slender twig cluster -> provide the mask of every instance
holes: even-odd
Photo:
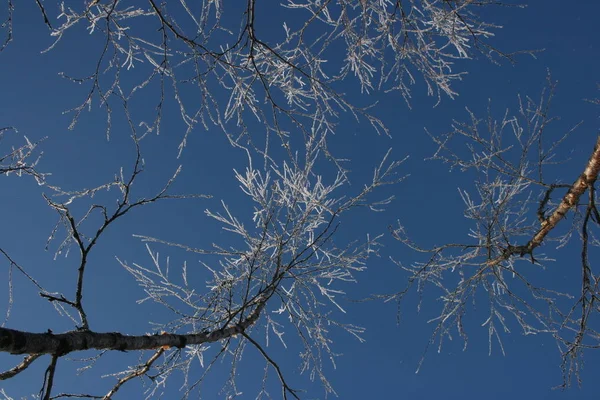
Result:
[[[507,111],[499,122],[490,113],[487,119],[479,119],[469,110],[470,121],[466,123],[455,122],[452,131],[444,137],[431,136],[439,148],[433,157],[462,170],[474,170],[478,177],[473,183],[473,191],[459,190],[465,205],[464,217],[471,221],[470,240],[424,249],[413,243],[401,224],[391,229],[393,236],[414,250],[428,255],[427,261],[403,267],[411,273],[408,288],[386,298],[400,301],[414,284],[420,294],[431,284],[441,290],[443,306],[438,316],[432,320],[437,324],[430,344],[439,338],[439,347],[455,328],[467,343],[463,320],[473,301],[486,301],[489,313],[482,325],[488,328],[490,352],[495,338],[504,353],[501,334],[510,332],[513,317],[524,334],[549,333],[555,338],[563,354],[564,385],[568,385],[572,377],[578,377],[583,349],[599,347],[599,335],[592,318],[598,311],[598,280],[589,261],[589,245],[598,243],[590,227],[600,221],[595,198],[595,185],[600,169],[600,138],[596,143],[578,178],[571,184],[550,180],[547,167],[561,163],[556,156],[556,149],[579,125],[557,138],[551,140],[548,126],[555,118],[551,117],[549,108],[553,98],[556,84],[549,79],[539,101],[519,98],[518,112],[513,116]],[[543,285],[536,285],[533,273],[552,260],[541,252],[541,245],[563,247],[579,231],[581,242],[581,293],[559,292]],[[564,221],[568,215],[573,215],[572,221]]]
[[[285,346],[300,346],[300,370],[320,381],[328,394],[334,392],[325,374],[324,360],[336,361],[330,330],[339,328],[361,340],[362,328],[342,321],[344,285],[353,281],[379,247],[381,236],[357,236],[355,241],[340,242],[337,233],[347,212],[361,206],[381,211],[392,199],[372,199],[374,190],[402,180],[396,175],[400,162],[388,160],[389,152],[375,169],[372,181],[353,193],[345,165],[329,148],[329,140],[343,114],[369,123],[377,133],[390,134],[385,124],[375,116],[370,99],[357,104],[345,93],[347,84],[355,84],[364,95],[377,91],[399,92],[409,105],[413,83],[423,81],[430,96],[457,96],[452,84],[463,77],[454,62],[482,55],[492,60],[513,57],[491,47],[487,42],[500,27],[479,17],[481,7],[499,5],[497,1],[439,0],[287,0],[280,4],[215,0],[145,1],[95,0],[84,2],[34,2],[52,39],[45,53],[69,44],[68,35],[77,36],[80,43],[101,45],[90,71],[67,71],[60,76],[85,88],[83,100],[71,109],[71,130],[96,102],[106,116],[106,136],[111,137],[115,113],[123,113],[135,150],[131,167],[121,169],[110,182],[87,189],[67,191],[47,183],[34,158],[37,143],[28,142],[0,157],[0,175],[32,175],[44,187],[46,203],[59,219],[47,242],[61,255],[75,249],[76,269],[71,293],[48,290],[4,250],[0,251],[9,265],[10,305],[12,301],[12,271],[19,271],[35,286],[35,290],[73,323],[72,331],[35,333],[0,327],[0,351],[28,355],[20,364],[0,374],[0,379],[9,379],[26,370],[42,353],[51,355],[38,397],[45,399],[76,397],[109,399],[127,383],[137,378],[148,384],[145,396],[158,395],[174,373],[182,372],[184,398],[198,390],[218,361],[228,357],[232,367],[223,394],[237,396],[237,369],[247,348],[255,349],[266,363],[261,395],[267,396],[268,373],[274,371],[284,397],[300,398],[267,345],[274,336]],[[485,178],[477,183],[478,201],[465,191],[466,217],[474,221],[474,244],[445,246],[434,249],[430,262],[409,268],[420,291],[429,282],[444,289],[444,306],[436,332],[444,338],[450,322],[461,324],[466,299],[482,284],[490,295],[490,337],[497,334],[497,323],[505,327],[502,312],[512,312],[527,331],[557,331],[555,323],[508,289],[508,275],[520,279],[535,297],[554,309],[553,293],[532,286],[515,266],[516,255],[529,255],[534,263],[544,260],[532,251],[546,240],[546,233],[526,245],[514,240],[537,232],[521,203],[527,190],[536,185],[546,190],[537,214],[550,230],[559,221],[545,210],[552,205],[551,192],[564,186],[546,183],[541,174],[553,150],[542,152],[541,135],[549,120],[541,107],[522,110],[522,119],[506,117],[489,138],[480,135],[474,115],[471,124],[457,125],[449,137],[435,139],[445,160],[463,168],[477,168]],[[194,128],[218,128],[248,160],[245,171],[235,171],[235,178],[254,211],[249,215],[222,202],[222,211],[206,210],[206,215],[219,223],[232,237],[207,249],[141,235],[150,257],[148,263],[117,260],[146,293],[140,302],[151,301],[165,307],[173,318],[151,332],[101,332],[86,306],[91,262],[100,241],[132,211],[164,200],[206,196],[172,194],[181,167],[150,197],[139,196],[134,188],[145,168],[141,147],[150,132],[159,134],[167,102],[174,103],[185,126],[178,149],[180,157]],[[105,394],[52,393],[56,374],[67,354],[86,350],[99,351],[87,360],[89,369],[108,351],[145,351],[136,365],[120,368]],[[164,245],[184,249],[200,259],[209,278],[205,283],[191,282],[185,262],[174,276],[168,258],[161,258],[155,248]],[[481,146],[467,162],[447,150],[454,137],[462,137]],[[516,163],[507,157],[499,136],[511,127],[524,156]],[[589,269],[584,268],[583,316],[595,307],[596,282]],[[8,0],[7,16],[0,27],[7,35],[0,52],[13,41],[13,2]],[[457,270],[463,278],[455,289],[444,286],[444,276]],[[533,177],[526,156],[537,149],[540,176]],[[155,107],[134,119],[132,110],[153,98]],[[599,215],[591,206],[582,221],[584,228]],[[393,236],[417,249],[398,227]],[[328,174],[317,169],[324,160],[334,163]],[[592,186],[590,180],[565,211],[577,206],[581,193]],[[110,203],[97,200],[115,189],[117,194]],[[577,341],[567,351],[576,353],[584,341]],[[528,124],[531,137],[522,134],[522,124]],[[565,328],[576,318],[567,314]],[[0,128],[0,140],[11,130]],[[583,336],[591,332],[585,326],[578,331]],[[531,316],[539,323],[535,326],[526,319]]]
[[[309,133],[313,121],[319,121],[326,129],[320,130],[324,136],[334,131],[339,114],[349,112],[358,119],[365,119],[379,132],[389,133],[384,124],[369,111],[369,104],[355,104],[339,91],[339,85],[346,81],[358,83],[362,91],[399,91],[408,103],[411,96],[411,86],[421,78],[426,84],[428,93],[440,99],[442,93],[454,98],[453,81],[461,79],[463,72],[455,70],[455,60],[471,59],[479,53],[494,60],[498,57],[512,60],[512,55],[499,52],[486,42],[499,27],[478,17],[479,8],[501,4],[491,0],[477,1],[414,0],[393,2],[386,0],[354,1],[289,0],[280,5],[263,4],[250,0],[234,5],[226,4],[221,0],[205,0],[192,5],[184,1],[163,3],[152,0],[133,2],[110,0],[76,4],[59,3],[57,11],[52,6],[37,2],[55,41],[47,50],[52,50],[65,37],[85,29],[103,46],[94,70],[84,77],[64,73],[63,77],[90,88],[83,102],[73,109],[72,128],[83,113],[96,100],[107,112],[107,135],[111,129],[113,104],[122,100],[131,101],[142,91],[149,92],[158,88],[156,113],[153,120],[144,122],[148,131],[159,131],[163,106],[169,98],[175,101],[188,128],[181,142],[181,150],[186,144],[189,133],[198,125],[220,127],[235,145],[251,143],[260,148],[269,148],[268,140],[249,134],[248,125],[258,120],[268,136],[275,134],[288,146],[290,127]],[[139,28],[140,21],[158,30],[153,34]],[[187,101],[183,91],[196,90],[194,102]],[[137,84],[125,83],[133,73]],[[215,94],[215,87],[222,89],[223,96]],[[234,122],[238,129],[233,130],[229,122]]]

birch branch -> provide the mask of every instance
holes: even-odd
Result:
[[[590,187],[594,184],[600,171],[600,135],[597,140],[592,153],[583,172],[572,185],[563,198],[561,202],[551,215],[542,222],[541,227],[527,244],[518,246],[510,246],[499,256],[488,261],[486,265],[494,266],[499,264],[514,255],[518,255],[522,256],[526,254],[531,255],[534,249],[540,246],[546,237],[557,225],[565,216],[569,210],[578,204],[580,198],[585,192]]]

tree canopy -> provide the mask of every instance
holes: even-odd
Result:
[[[0,303],[5,316],[0,327],[0,394],[6,399],[26,398],[287,398],[436,396],[448,390],[469,395],[513,381],[490,396],[545,393],[554,397],[594,395],[571,385],[594,385],[587,377],[597,363],[600,280],[596,275],[598,209],[595,190],[600,164],[597,87],[594,17],[600,6],[585,4],[564,9],[560,2],[527,5],[486,0],[314,0],[270,2],[99,0],[76,2],[33,1],[16,3],[9,0],[2,8],[1,82],[0,157],[4,229],[0,235],[0,272],[5,276]],[[480,374],[469,384],[456,383],[469,374]],[[552,386],[568,390],[546,393]]]

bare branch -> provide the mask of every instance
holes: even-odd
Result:
[[[296,392],[298,391],[291,389],[285,380],[281,370],[279,366],[266,352],[258,342],[257,342],[244,332],[241,334],[251,343],[255,346],[255,347],[267,361],[276,371],[282,386],[282,393],[283,399],[287,399],[287,393],[291,394],[295,399],[300,399]]]
[[[213,331],[186,335],[170,334],[135,336],[126,336],[117,332],[105,333],[98,333],[87,330],[71,331],[63,334],[45,333],[31,333],[4,328],[0,328],[0,351],[15,354],[50,354],[62,356],[72,352],[93,349],[104,349],[124,351],[135,350],[144,350],[160,348],[164,346],[182,348],[188,345],[195,345],[214,342],[240,334],[255,323],[264,307],[264,303],[260,303],[250,315],[241,322]]]
[[[153,363],[163,354],[165,350],[164,348],[161,348],[153,354],[148,360],[145,364],[141,366],[130,374],[120,379],[117,383],[103,398],[105,400],[110,400],[115,393],[120,389],[120,387],[130,380],[144,375],[149,371]]]
[[[598,310],[596,305],[597,281],[588,262],[588,223],[596,218],[595,185],[600,169],[600,136],[596,141],[594,148],[580,175],[572,185],[545,181],[544,167],[557,162],[553,159],[556,148],[574,129],[569,131],[549,146],[545,145],[548,126],[555,118],[550,116],[549,106],[554,94],[555,84],[548,77],[548,89],[543,90],[540,102],[519,99],[519,112],[513,117],[507,111],[499,122],[489,112],[484,131],[480,129],[483,121],[469,111],[471,123],[455,122],[451,133],[441,137],[431,136],[439,148],[433,158],[440,159],[464,170],[473,169],[479,174],[473,185],[477,192],[459,190],[466,207],[464,216],[474,223],[469,235],[474,241],[462,243],[451,243],[428,249],[415,245],[401,225],[392,230],[392,236],[412,249],[428,255],[428,260],[408,266],[396,263],[411,274],[404,290],[381,297],[400,302],[412,287],[422,296],[426,286],[431,285],[441,290],[443,306],[438,316],[430,321],[437,323],[427,348],[437,340],[440,349],[445,337],[451,337],[451,330],[455,329],[467,345],[468,341],[463,322],[469,302],[474,301],[477,289],[482,288],[486,294],[489,316],[482,325],[487,327],[490,351],[494,340],[504,353],[501,334],[511,332],[507,316],[512,317],[525,334],[546,333],[552,335],[563,352],[563,370],[566,384],[579,372],[579,360],[583,349],[597,347],[598,333],[590,328],[590,315]],[[582,249],[582,287],[580,296],[534,285],[529,277],[531,268],[520,267],[520,258],[527,255],[533,265],[542,266],[551,259],[536,251],[543,244],[556,239],[549,236],[571,210],[576,214],[585,206],[583,219],[575,218],[571,228],[558,239],[561,247],[581,223]],[[567,190],[558,203],[552,203],[552,196],[556,191]],[[576,298],[571,308],[564,311],[565,300]],[[589,194],[589,204],[583,204],[582,197],[587,190]],[[532,188],[539,191],[539,201],[531,194]],[[530,204],[535,207],[535,220],[528,208]],[[465,151],[458,148],[459,140],[464,141]],[[460,278],[456,282],[451,276],[457,274]],[[585,343],[585,338],[590,339],[592,344]]]
[[[30,365],[38,358],[43,354],[30,354],[25,357],[21,363],[7,371],[0,373],[0,380],[4,380],[9,379],[13,377],[26,369]]]
[[[42,388],[40,391],[40,397],[44,400],[51,400],[51,392],[53,387],[54,381],[54,377],[56,370],[57,361],[60,355],[53,354],[51,357],[51,361],[44,375],[44,380]]]

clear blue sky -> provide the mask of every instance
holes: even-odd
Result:
[[[392,146],[395,158],[410,157],[401,170],[411,177],[391,190],[398,198],[385,213],[371,214],[361,211],[345,221],[338,238],[343,242],[354,238],[358,229],[374,234],[384,231],[399,218],[418,243],[429,245],[453,241],[459,235],[466,237],[469,227],[462,215],[462,203],[457,188],[471,188],[469,178],[436,161],[423,161],[436,150],[423,128],[437,135],[447,131],[453,119],[466,120],[466,105],[483,116],[490,97],[500,118],[506,107],[516,109],[516,94],[538,96],[545,81],[547,68],[559,83],[552,111],[562,119],[552,126],[556,136],[583,119],[584,123],[558,154],[571,159],[559,176],[568,183],[579,175],[598,134],[598,109],[582,99],[598,97],[600,38],[598,27],[599,2],[588,0],[568,3],[554,0],[532,3],[526,9],[495,8],[493,21],[505,26],[491,44],[508,51],[546,49],[535,58],[519,56],[516,64],[494,65],[483,59],[464,65],[470,73],[454,87],[461,94],[455,101],[445,98],[434,108],[436,100],[425,95],[424,85],[415,85],[411,110],[398,95],[370,95],[367,100],[380,100],[375,112],[390,127],[392,138],[377,135],[366,126],[344,118],[331,145],[337,155],[353,160],[351,178],[357,188],[369,178],[378,159]],[[488,356],[487,331],[482,325],[486,312],[472,311],[467,324],[471,342],[465,352],[461,340],[448,341],[439,353],[432,347],[419,374],[414,374],[434,326],[426,322],[440,309],[433,290],[417,314],[415,294],[403,302],[401,324],[396,323],[396,304],[375,302],[345,303],[347,314],[335,317],[367,328],[363,345],[347,335],[334,333],[334,351],[341,353],[335,370],[327,368],[329,378],[341,399],[426,399],[442,397],[449,399],[523,399],[597,399],[597,378],[600,356],[592,351],[587,353],[582,386],[563,391],[550,389],[561,384],[560,355],[551,337],[523,336],[512,320],[512,335],[504,335],[505,357],[497,348]],[[204,248],[216,241],[226,244],[227,235],[202,212],[207,208],[218,211],[221,199],[243,212],[250,210],[241,200],[232,170],[246,167],[243,153],[231,148],[218,129],[194,131],[182,159],[175,159],[184,128],[172,103],[166,106],[162,134],[142,143],[148,168],[137,189],[141,195],[155,191],[181,162],[185,169],[175,186],[175,191],[213,194],[213,199],[156,204],[128,216],[101,240],[89,268],[86,306],[95,330],[140,334],[153,331],[147,320],[166,322],[171,316],[155,305],[134,303],[144,294],[114,258],[147,264],[149,260],[143,244],[130,236],[137,233]],[[59,72],[85,76],[93,67],[99,43],[83,35],[68,37],[51,52],[40,54],[52,41],[33,1],[15,3],[14,40],[0,56],[0,126],[13,126],[34,141],[46,136],[40,170],[52,172],[51,182],[68,190],[94,186],[111,179],[121,165],[129,166],[134,149],[125,136],[122,116],[115,115],[111,140],[106,142],[104,116],[95,103],[91,113],[85,112],[76,128],[69,132],[70,115],[62,112],[81,103],[86,94],[86,85],[74,85],[59,77]],[[75,278],[74,257],[54,259],[55,241],[46,252],[43,247],[56,221],[56,214],[46,207],[39,188],[30,180],[2,176],[0,194],[0,246],[50,290],[71,293]],[[389,261],[390,255],[408,265],[419,257],[392,240],[387,239],[380,258],[372,259],[366,272],[358,275],[359,285],[343,287],[352,300],[374,293],[386,293],[403,288],[407,276]],[[15,304],[6,327],[25,330],[59,332],[73,328],[67,319],[58,317],[49,303],[39,298],[31,285],[20,276],[15,276]],[[95,372],[76,375],[60,361],[55,391],[106,393],[111,377],[98,382],[98,374],[115,371],[114,366],[135,363],[138,355],[115,354],[100,361]],[[580,279],[576,245],[557,252],[545,251],[557,259],[541,278],[550,285],[576,287]],[[270,353],[277,358],[292,386],[309,390],[303,398],[323,398],[323,390],[298,373],[298,360],[293,341],[287,351],[273,340]],[[16,399],[39,390],[47,360],[43,359],[13,380],[0,382],[0,387]],[[254,349],[249,349],[238,371],[243,398],[254,399],[265,365]],[[206,398],[216,398],[228,368],[227,357],[203,388]],[[199,256],[156,246],[162,257],[170,256],[172,265],[198,265]],[[124,386],[117,399],[142,399],[138,382]],[[0,353],[0,371],[12,366],[21,358]],[[168,387],[163,398],[179,398],[177,381]],[[0,310],[5,310],[8,285],[2,284],[0,291]],[[280,397],[273,371],[270,390],[274,398]],[[155,107],[155,99],[137,104],[140,116],[144,107]],[[0,283],[7,278],[7,265],[0,261]],[[195,277],[201,290],[206,278],[198,272]],[[98,200],[113,201],[109,193]]]

